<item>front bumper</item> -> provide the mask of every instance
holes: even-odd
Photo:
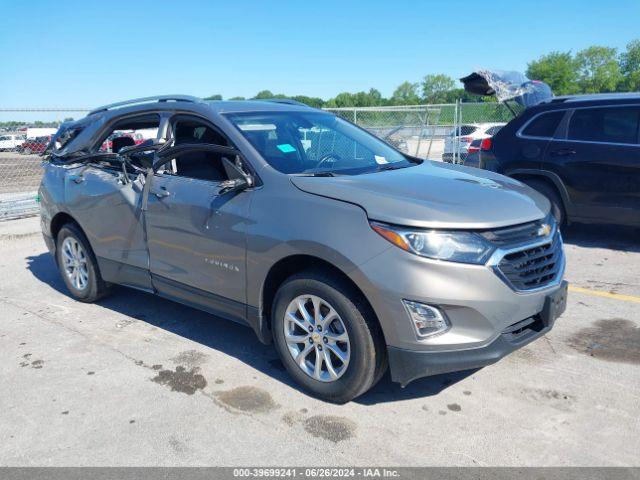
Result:
[[[389,362],[392,380],[399,383],[403,386],[418,378],[440,374],[479,368],[492,364],[514,351],[544,335],[552,329],[555,321],[562,313],[566,307],[567,291],[568,283],[564,280],[555,295],[546,298],[543,309],[539,314],[516,323],[502,331],[497,338],[485,346],[462,350],[438,351],[417,351],[388,346]]]

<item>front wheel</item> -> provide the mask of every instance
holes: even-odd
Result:
[[[73,297],[81,302],[94,302],[108,293],[108,284],[102,280],[95,256],[85,235],[75,224],[69,223],[62,227],[57,236],[56,249],[56,260],[64,282]]]
[[[272,326],[276,349],[289,374],[308,391],[319,398],[338,403],[347,402],[365,392],[377,382],[386,368],[384,344],[379,325],[362,298],[342,279],[327,273],[310,271],[295,275],[284,282],[277,292],[272,309]]]

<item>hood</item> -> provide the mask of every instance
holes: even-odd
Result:
[[[359,205],[366,211],[369,219],[398,225],[428,228],[464,229],[482,229],[504,227],[540,219],[546,216],[550,208],[548,201],[544,197],[520,182],[498,174],[469,167],[464,167],[438,162],[426,161],[419,165],[402,169],[352,176],[318,177],[290,176],[292,183],[302,191]]]
[[[524,74],[514,71],[505,71],[480,69],[459,80],[463,83],[465,91],[470,93],[482,96],[495,96],[500,103],[509,100],[513,100],[527,108],[548,100],[554,96],[548,84],[541,81],[528,79]]]

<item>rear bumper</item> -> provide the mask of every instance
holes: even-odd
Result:
[[[545,303],[544,309],[539,314],[516,323],[504,330],[500,335],[485,346],[467,349],[441,351],[424,351],[408,350],[391,346],[387,347],[392,381],[399,383],[403,386],[418,378],[446,373],[479,368],[492,364],[514,351],[530,343],[544,335],[552,329],[556,318],[565,309],[549,314],[549,309],[553,307]],[[566,282],[563,282],[562,288],[566,293]],[[562,301],[566,306],[566,295]]]

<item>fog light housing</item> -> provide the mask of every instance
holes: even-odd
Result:
[[[439,309],[433,306],[422,303],[407,300],[403,300],[404,305],[410,318],[418,337],[423,338],[440,334],[446,332],[451,326],[445,314]]]

